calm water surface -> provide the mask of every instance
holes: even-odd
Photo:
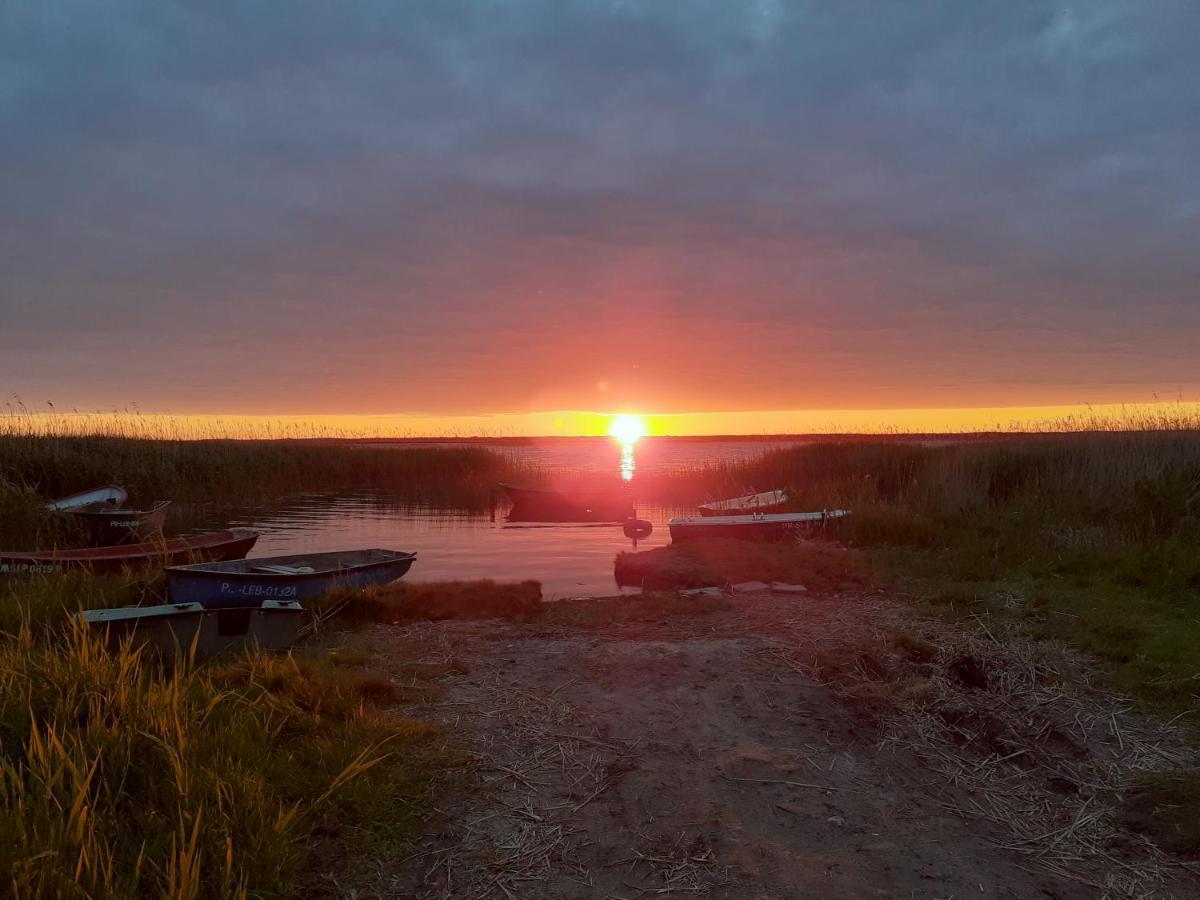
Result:
[[[202,523],[208,527],[251,526],[262,533],[250,557],[371,547],[418,552],[418,560],[406,579],[416,581],[489,578],[499,581],[540,580],[546,599],[621,593],[613,578],[613,559],[617,552],[634,548],[616,525],[507,523],[501,507],[492,522],[490,515],[404,506],[375,492],[350,495],[304,495],[263,507],[244,507],[212,514]],[[636,477],[636,473],[687,470],[710,463],[746,461],[780,445],[757,442],[674,442],[664,439],[644,439],[630,449],[612,441],[494,448],[517,462],[533,464],[546,473],[608,472]],[[653,535],[636,543],[639,550],[668,544],[667,519],[695,510],[638,507],[638,516],[654,523]]]

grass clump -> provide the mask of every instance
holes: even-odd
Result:
[[[727,585],[745,581],[753,581],[798,583],[815,590],[841,590],[861,585],[865,582],[863,564],[857,555],[843,547],[828,541],[804,541],[781,543],[761,543],[722,539],[690,541],[641,552],[622,552],[617,555],[614,572],[618,584],[653,590],[664,590]]]
[[[315,603],[319,616],[335,616],[338,621],[351,626],[373,622],[396,624],[418,621],[439,621],[453,619],[527,619],[537,614],[542,605],[541,583],[532,580],[518,583],[499,583],[489,580],[420,583],[398,582],[388,586],[330,592]]]
[[[27,624],[0,638],[0,884],[8,895],[27,897],[100,896],[238,897],[294,894],[312,865],[334,868],[357,850],[351,830],[388,834],[393,840],[411,835],[431,780],[451,762],[431,726],[384,713],[397,695],[376,676],[342,673],[323,661],[251,653],[220,664],[163,666],[127,645],[113,650],[97,635],[73,622],[37,629]],[[314,846],[301,844],[319,828],[325,837]]]

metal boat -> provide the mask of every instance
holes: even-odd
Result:
[[[634,517],[634,505],[623,492],[601,493],[593,491],[574,491],[544,488],[531,488],[502,483],[498,486],[508,495],[514,505],[507,518],[515,522],[621,522]]]
[[[120,506],[127,501],[128,495],[124,488],[116,485],[107,485],[74,494],[46,504],[46,509],[53,512],[72,511],[101,506]]]
[[[789,498],[785,490],[773,490],[730,499],[705,503],[697,506],[702,517],[744,515],[780,512],[787,503]]]
[[[147,510],[131,510],[104,504],[86,508],[71,510],[71,515],[84,523],[97,546],[108,546],[130,541],[145,541],[162,534],[171,501],[157,501]]]
[[[164,655],[189,654],[194,644],[197,656],[207,656],[252,646],[264,649],[285,649],[297,641],[304,610],[297,601],[268,600],[255,607],[207,609],[198,603],[181,603],[156,606],[90,610],[80,613],[79,618],[91,627],[104,629],[110,641],[117,643],[132,639],[135,643],[148,645],[151,650]]]
[[[409,571],[417,554],[378,549],[366,549],[247,559],[231,562],[215,562],[168,567],[166,572],[170,597],[176,603],[197,602],[206,607],[258,606],[265,599],[307,599],[334,588],[382,585],[397,580]]]
[[[807,531],[823,529],[831,522],[849,515],[849,510],[829,510],[820,512],[790,513],[734,516],[689,517],[671,519],[668,526],[672,540],[677,542],[705,538],[727,538],[763,541],[779,541]]]
[[[45,574],[71,570],[87,570],[99,574],[117,573],[160,565],[176,565],[204,560],[231,560],[244,558],[260,536],[258,532],[244,527],[192,536],[133,544],[65,550],[0,552],[0,574]]]

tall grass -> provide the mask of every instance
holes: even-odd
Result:
[[[346,824],[390,829],[398,837],[415,827],[416,799],[446,760],[430,725],[386,714],[375,705],[392,699],[377,680],[351,676],[319,661],[253,653],[224,663],[164,665],[127,645],[114,649],[60,613],[56,623],[48,613],[37,626],[28,617],[0,637],[0,894],[25,897],[129,897],[216,898],[296,894],[312,848],[301,843],[317,825],[334,833]],[[58,609],[62,594],[48,580],[27,582],[22,605]],[[111,584],[92,599],[114,600]]]
[[[1142,433],[1100,432],[1010,437],[1002,440],[931,446],[891,443],[822,443],[773,452],[748,465],[713,469],[659,485],[664,492],[706,494],[787,487],[798,509],[846,506],[854,511],[842,530],[848,541],[866,550],[882,576],[896,579],[951,613],[1022,615],[1038,633],[1073,641],[1105,660],[1120,687],[1171,710],[1192,708],[1200,669],[1200,431],[1172,429]]]

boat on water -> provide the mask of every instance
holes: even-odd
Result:
[[[129,510],[115,505],[101,504],[69,511],[73,517],[84,523],[96,546],[106,546],[129,542],[146,541],[162,534],[171,501],[158,501],[146,510]]]
[[[513,505],[508,517],[509,521],[520,522],[621,522],[634,517],[634,504],[619,491],[608,494],[583,491],[572,491],[547,488],[531,488],[502,483],[498,486],[507,494]]]
[[[152,651],[165,655],[188,654],[194,645],[198,656],[204,657],[252,646],[264,649],[285,649],[297,642],[303,615],[302,605],[295,600],[266,600],[256,607],[208,609],[198,603],[175,603],[157,606],[88,610],[78,614],[79,619],[91,627],[104,630],[109,640],[118,643],[131,639],[136,644],[146,644]]]
[[[702,517],[746,515],[761,513],[779,513],[787,503],[789,498],[785,490],[773,490],[729,499],[705,503],[697,506]]]
[[[118,573],[128,569],[142,569],[159,565],[168,566],[207,560],[232,560],[244,558],[260,536],[258,532],[243,527],[192,536],[158,540],[134,544],[64,550],[9,552],[0,551],[0,575],[54,573],[69,570],[85,570],[100,574]]]
[[[416,554],[380,549],[366,549],[281,556],[175,566],[166,568],[169,595],[175,603],[195,602],[207,607],[258,606],[265,599],[297,600],[314,597],[331,589],[389,584],[406,574],[416,559]]]
[[[830,510],[818,512],[786,513],[736,516],[687,517],[671,519],[668,526],[672,540],[677,542],[705,538],[727,538],[762,541],[780,541],[804,532],[823,528],[831,522],[842,518],[850,514],[848,510]]]
[[[74,494],[46,504],[46,510],[53,512],[67,512],[99,507],[118,507],[124,504],[128,499],[128,495],[124,488],[116,485],[107,485]]]

